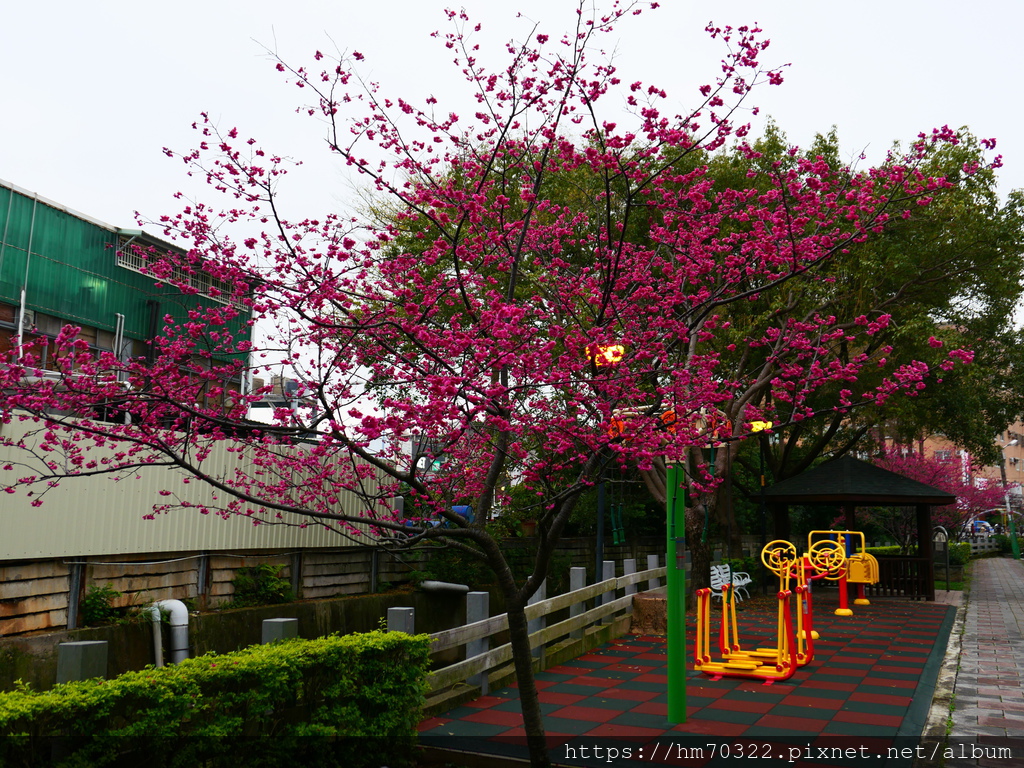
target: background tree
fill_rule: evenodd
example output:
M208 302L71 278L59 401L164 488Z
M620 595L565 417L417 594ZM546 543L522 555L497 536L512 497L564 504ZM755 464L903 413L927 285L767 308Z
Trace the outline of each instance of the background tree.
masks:
M329 62L322 73L275 64L310 97L309 114L326 122L328 147L393 202L394 222L380 224L330 215L290 221L279 214L284 161L203 116L201 145L183 159L228 201L223 209L197 201L161 221L166 233L192 246L180 264L153 263L158 276L188 289L181 272L206 269L269 330L251 371L241 363L199 365L214 352L240 352L251 347L226 330L235 308L196 309L184 323L167 319L152 361L93 357L71 326L55 341L66 352L59 380L32 380L31 361L0 370L4 419L36 419L38 429L8 490L101 473L127 478L141 466L176 466L218 490L219 502L202 510L284 525L320 524L363 542L401 548L442 542L489 565L504 596L528 743L534 764L548 762L525 619L525 604L545 578L558 540L579 500L609 464L651 469L689 457L694 484L713 488L698 451L710 441L736 441L755 417L790 423L917 389L930 374L924 363L893 364L872 349L871 338L889 326L885 315L859 320L810 311L765 325L746 320L787 306L791 292L830 285L829 265L950 182L922 170L937 145L956 140L954 131L938 129L880 167L857 172L802 154L762 170L756 148L741 147L752 181L742 188L718 185L705 158L750 129L732 122L753 88L782 78L758 62L766 45L755 28L708 28L729 47L718 80L701 88L697 108L679 115L660 86L624 81L605 57L589 63L598 36L637 8L617 6L604 16L577 11L575 29L557 39L533 30L527 42L508 46L500 68L485 69L464 14L449 14L455 30L444 37L478 107L471 118L381 94L355 76L358 53ZM233 395L226 408L206 406L198 394L218 391L218 382L280 364L283 356L300 381L305 407L279 408L266 426L245 423L248 405L264 393ZM539 528L531 573L517 580L486 522L513 502L504 491L510 478L529 491ZM572 183L582 167L600 180L596 190L564 201L546 195L563 175ZM211 445L224 442L255 465L228 471L211 458ZM122 425L91 420L93 408L115 398L127 417ZM409 462L410 437L431 447L432 472ZM415 251L390 246L419 227L427 241ZM731 403L731 430L711 425L709 413ZM856 380L866 366L885 372L862 391ZM411 498L410 515L399 520L393 500L402 492ZM813 395L842 380L838 399L827 404ZM620 344L622 357L608 365L602 348ZM474 506L474 522L452 512L462 502ZM170 488L156 511L181 503ZM941 367L971 354L951 349ZM356 494L358 507L341 504L342 491Z
M996 191L995 162L987 165L983 153L991 144L962 131L956 142L933 146L924 162L930 172L948 179L923 210L916 200L899 207L883 233L852 246L820 270L790 282L785 289L750 306L729 307L733 332L743 335L755 328L766 334L784 335L786 326L820 314L843 318L840 327L883 322L862 344L843 339L829 350L821 365L843 366L860 355L904 365L916 361L946 369L934 384L913 397L863 403L856 409L828 407L850 399L841 377L793 402L773 403L778 423L765 455L771 482L801 473L824 454L839 455L865 443L871 448L878 428L897 436L919 436L923 431L940 432L982 458L992 456L992 436L1013 422L1024 406L1019 379L1021 344L1012 320L1022 289L1021 196L1015 193L1003 204ZM755 158L744 160L744 151L719 153L708 163L719 185L761 188L776 170L819 158L834 166L842 154L836 133L820 135L810 149L799 154L772 125L753 146ZM733 371L738 381L747 369L761 372L718 406L735 426L751 401L764 409L774 395L765 382L785 370L785 364L766 347L755 353L721 333L714 342L722 352L718 372ZM732 505L721 502L726 483L699 498L692 521L691 542L711 523L736 555L742 530ZM717 476L737 477L732 468L744 466L748 478L759 478L760 450L735 442L722 446L715 457ZM949 348L967 347L976 353L978 365L952 369L946 361ZM871 366L857 373L862 390L881 385L887 371ZM710 546L697 550L696 573L702 574ZM757 498L757 485L740 485L747 498ZM753 162L762 172L751 179L746 171ZM803 411L823 414L821 418L804 419ZM799 380L790 378L787 386L800 387Z

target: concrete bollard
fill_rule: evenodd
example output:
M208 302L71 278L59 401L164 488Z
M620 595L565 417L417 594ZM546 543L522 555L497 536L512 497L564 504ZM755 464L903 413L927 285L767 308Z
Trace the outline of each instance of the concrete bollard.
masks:
M415 634L415 609L411 607L393 607L387 609L387 622L386 627L389 632L395 631L410 634Z
M606 581L615 578L616 564L614 560L604 560L602 566L602 570L601 581ZM602 605L612 601L616 598L616 591L612 590L602 595L601 603Z
M578 591L586 586L586 567L570 567L570 591ZM578 616L585 612L585 603L579 602L571 605L569 611L570 618ZM583 629L571 630L570 637L574 639L578 639L583 637Z
M650 570L655 569L659 567L659 556L655 554L651 554L647 556L647 569ZM648 580L648 590L658 589L660 586L660 578L653 578Z
M294 618L273 618L262 621L262 637L261 642L265 644L299 637L298 636L298 619Z
M108 641L77 641L58 644L57 677L57 683L64 683L95 678L106 678L108 654Z
M604 560L602 566L602 572L600 581L607 581L615 578L616 565L614 560ZM616 590L613 589L600 595L599 599L601 606L613 601L616 597ZM601 620L601 624L607 624L612 622L612 617L608 616Z
M636 564L636 559L630 558L623 561L623 575L626 576L637 573ZM626 586L624 589L624 595L633 595L637 593L637 588L635 583Z
M489 609L489 592L475 591L467 593L466 600L466 623L471 624L486 619L490 616ZM466 642L466 655L467 659L486 653L489 649L489 638L484 637ZM481 672L466 679L468 684L479 687L481 695L485 695L489 693L488 671L486 669Z
M546 618L542 616L528 621L528 632L532 634L546 627ZM542 601L546 599L546 579L541 584L539 588L528 601L528 606ZM532 655L536 658L541 660L541 665L543 668L545 648L543 644L532 649Z

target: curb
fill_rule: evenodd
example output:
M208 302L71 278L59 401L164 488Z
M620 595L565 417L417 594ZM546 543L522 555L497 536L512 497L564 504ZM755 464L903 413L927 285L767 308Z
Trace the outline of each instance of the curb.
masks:
M937 677L932 701L921 737L921 744L940 746L939 750L925 749L928 754L941 754L947 743L947 732L962 649L963 637L970 594L971 585L969 581L957 607L953 625L947 645L946 652ZM941 765L941 756L936 759L922 757L915 759L913 766L922 768Z

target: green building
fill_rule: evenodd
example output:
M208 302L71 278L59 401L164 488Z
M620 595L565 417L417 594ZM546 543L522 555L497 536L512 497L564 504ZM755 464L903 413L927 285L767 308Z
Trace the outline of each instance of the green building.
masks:
M97 351L115 351L121 359L147 357L152 354L151 340L161 333L167 314L179 320L198 305L228 304L230 292L215 278L202 271L177 271L176 280L184 280L196 291L192 296L144 271L148 263L164 254L180 254L184 251L141 230L113 227L0 180L0 355L8 355L22 343L54 338L67 323L81 328L81 335ZM53 369L46 345L36 343L30 353L40 358L39 368ZM246 315L242 314L231 331L244 333ZM245 386L238 380L234 390Z

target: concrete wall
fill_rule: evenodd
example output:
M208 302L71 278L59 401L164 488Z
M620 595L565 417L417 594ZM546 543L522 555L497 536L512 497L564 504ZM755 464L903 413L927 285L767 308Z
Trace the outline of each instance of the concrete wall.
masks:
M410 590L329 600L312 601L215 612L190 616L190 657L212 652L225 653L261 642L263 620L271 618L298 618L300 637L313 638L336 632L344 634L379 629L389 607L416 607L417 632L433 633L465 623L465 595L446 593L428 593ZM109 642L107 678L153 663L152 624L147 620L126 624L0 639L0 690L12 690L19 679L38 689L47 689L56 682L58 644L65 642L102 639ZM492 613L503 612L500 595L491 594ZM457 660L458 650L442 660L447 663Z

